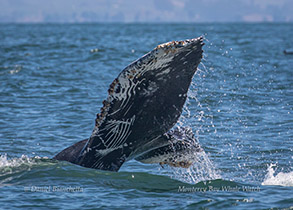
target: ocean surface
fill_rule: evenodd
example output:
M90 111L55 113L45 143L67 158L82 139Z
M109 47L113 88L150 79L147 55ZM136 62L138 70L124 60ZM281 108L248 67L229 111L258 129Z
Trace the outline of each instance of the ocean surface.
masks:
M0 24L0 205L1 209L161 209L293 209L293 55L284 55L283 50L293 49L293 24L238 24L23 24ZM68 163L51 160L53 156L66 147L90 136L94 126L95 118L107 96L108 86L127 65L162 43L170 41L197 37L201 35L205 36L204 56L189 91L186 106L178 124L191 127L205 153L198 154L198 160L189 170L142 163L133 160L124 164L118 173L85 168Z

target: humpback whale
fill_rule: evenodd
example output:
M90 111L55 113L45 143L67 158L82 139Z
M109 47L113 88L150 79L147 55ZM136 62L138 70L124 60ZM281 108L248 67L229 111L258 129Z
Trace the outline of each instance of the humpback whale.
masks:
M151 51L127 66L109 86L107 99L103 101L103 105L100 111L97 115L94 128L90 137L75 144L63 150L54 157L55 160L66 161L85 167L103 170L114 171L118 171L124 162L134 159L144 163L153 163L166 164L177 167L188 167L193 163L188 159L188 155L202 150L194 136L190 128L183 128L175 126L180 116L187 97L187 93L193 77L201 60L202 56L203 37L180 41L173 41L159 45Z

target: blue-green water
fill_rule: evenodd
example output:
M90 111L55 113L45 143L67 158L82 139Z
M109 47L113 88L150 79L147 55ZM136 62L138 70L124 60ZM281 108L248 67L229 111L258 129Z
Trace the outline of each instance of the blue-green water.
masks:
M248 209L293 208L293 69L293 55L284 55L283 50L293 48L293 24L109 24L53 24L31 25L1 24L0 30L0 204L2 209L18 208L23 209L93 209L98 208L111 209ZM108 86L123 68L158 45L167 41L205 36L204 57L189 92L189 99L180 122L192 128L206 153L199 162L188 170L142 164L136 161L126 162L118 173L84 168L69 163L50 160L56 153L78 141L89 137L93 129L95 117L107 95Z

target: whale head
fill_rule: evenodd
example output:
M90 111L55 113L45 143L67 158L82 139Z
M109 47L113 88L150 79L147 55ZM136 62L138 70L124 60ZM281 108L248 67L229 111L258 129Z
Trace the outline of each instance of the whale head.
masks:
M112 83L108 91L108 95L107 99L103 101L103 106L100 112L97 116L92 134L79 155L75 163L86 167L107 170L117 171L125 161L138 155L146 145L150 145L173 127L181 115L183 107L187 97L187 93L193 77L201 60L202 56L203 37L181 41L173 41L159 45L151 51L135 61L125 68Z

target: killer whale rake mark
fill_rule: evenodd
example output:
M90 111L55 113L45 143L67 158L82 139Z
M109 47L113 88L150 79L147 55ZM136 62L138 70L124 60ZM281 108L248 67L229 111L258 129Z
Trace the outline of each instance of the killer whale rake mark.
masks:
M154 49L126 67L110 85L107 98L103 103L100 113L96 116L95 126L91 136L87 139L79 142L63 150L54 157L54 159L67 161L85 167L104 170L117 171L125 161L142 156L140 160L147 158L143 153L148 152L148 157L166 151L171 155L176 155L169 147L170 142L164 137L176 123L181 115L183 106L186 100L185 96L202 57L203 37L181 41L174 41L159 45ZM184 131L179 134L171 138L175 141L180 135L184 136ZM184 155L184 151L180 152Z
M133 116L133 117L124 121L120 120L109 120L104 128L99 131L103 131L104 130L108 132L105 136L105 138L103 141L104 144L107 149L115 148L116 147L124 143L126 138L130 135L131 131L131 127L135 119L135 116Z

